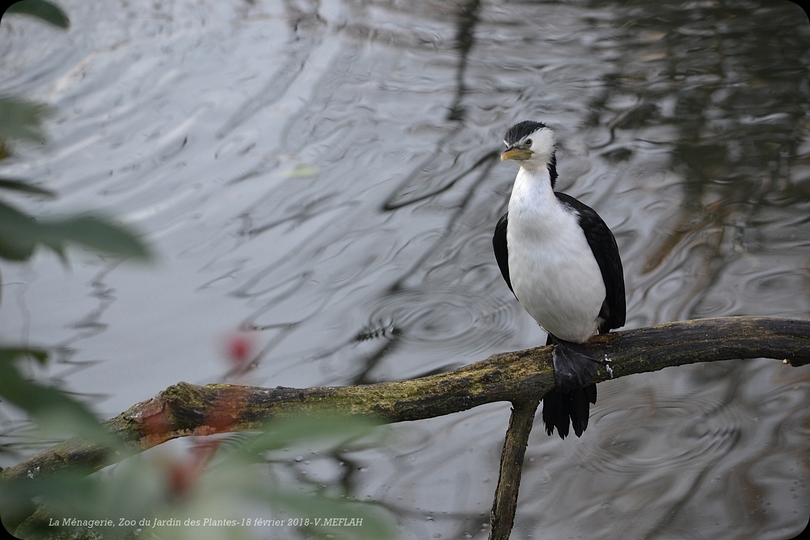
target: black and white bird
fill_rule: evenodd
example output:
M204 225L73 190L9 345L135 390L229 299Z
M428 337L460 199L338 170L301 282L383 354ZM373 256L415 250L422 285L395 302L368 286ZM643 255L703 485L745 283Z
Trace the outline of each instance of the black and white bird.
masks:
M501 155L501 161L514 160L520 165L508 205L508 212L501 217L495 229L492 246L503 277L522 306L549 333L547 344L554 344L553 358L556 388L544 396L542 417L548 434L556 427L561 438L569 434L569 419L578 437L587 428L590 403L596 403L596 386L589 383L601 364L582 344L597 333L604 333L624 325L626 316L625 293L622 265L616 241L609 228L595 211L571 196L554 191L557 176L554 132L541 122L525 121L512 126L503 138L506 148Z

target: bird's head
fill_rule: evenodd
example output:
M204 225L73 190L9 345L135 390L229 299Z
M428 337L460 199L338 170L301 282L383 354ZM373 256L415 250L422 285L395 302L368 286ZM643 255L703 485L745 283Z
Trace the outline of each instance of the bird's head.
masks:
M505 149L501 154L501 161L516 160L522 168L529 170L540 170L544 168L548 168L553 183L556 178L556 169L555 148L556 142L553 131L542 123L531 121L523 121L509 128L504 138Z

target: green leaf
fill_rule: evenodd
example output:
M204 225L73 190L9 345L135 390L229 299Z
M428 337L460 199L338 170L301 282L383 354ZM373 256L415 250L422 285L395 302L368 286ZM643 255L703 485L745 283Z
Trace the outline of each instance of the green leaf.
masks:
M43 349L24 347L0 347L0 363L7 363L15 360L19 358L23 358L28 357L37 360L40 364L44 364L47 360L49 354Z
M3 400L14 404L27 412L37 420L46 422L49 427L75 434L79 434L96 439L109 439L110 435L102 427L94 415L83 405L58 389L33 382L22 376L14 361L22 357L31 356L43 361L44 350L21 348L0 348L0 394Z
M68 17L57 5L45 0L24 0L15 3L8 8L6 13L11 14L23 14L35 17L60 28L67 29L70 25Z
M22 140L39 143L45 143L45 137L41 124L44 117L51 113L51 109L46 105L32 102L14 97L0 97L0 138L14 140Z
M33 218L0 201L0 258L16 261L21 261L30 258L36 246L36 239L39 234L39 226Z
M46 246L53 250L64 259L66 247L71 244L83 245L95 251L121 257L131 257L148 261L150 257L149 250L134 232L120 225L115 224L101 217L91 216L81 216L43 222L39 222L32 217L0 201L0 257L8 260L21 261L30 258L38 244Z
M134 232L120 225L114 224L101 217L89 216L80 216L41 224L41 241L58 252L65 243L81 244L96 251L124 257L132 257L145 260L150 258L150 254L147 248Z
M54 198L57 196L55 192L30 184L23 180L19 180L6 178L0 178L0 189L22 192L25 193L50 198Z

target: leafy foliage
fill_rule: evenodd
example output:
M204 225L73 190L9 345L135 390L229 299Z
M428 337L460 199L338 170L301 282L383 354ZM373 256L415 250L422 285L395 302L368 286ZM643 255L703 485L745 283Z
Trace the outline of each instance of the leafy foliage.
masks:
M76 245L108 255L149 259L149 250L134 232L104 217L89 215L70 216L41 221L0 198L0 259L18 262L28 260L34 253L37 246L49 247L65 261L67 246ZM0 398L21 408L40 424L44 424L46 419L73 434L82 434L100 438L105 434L94 415L82 405L56 388L40 384L25 377L18 364L21 360L32 359L44 363L47 357L46 350L27 347L9 347L0 343ZM42 123L51 110L49 106L14 97L0 97L0 161L10 155L12 141L21 141L42 144L46 139ZM39 0L27 0L13 5L6 14L20 13L36 16L65 29L68 25L67 18L61 10L53 4ZM42 198L54 198L56 193L22 179L0 178L0 191L11 194Z
M248 514L271 518L283 535L303 531L310 537L389 538L393 530L385 511L375 504L353 500L347 486L339 483L328 484L290 478L291 460L272 458L273 453L292 446L317 447L332 457L357 444L368 444L373 426L366 420L318 417L279 421L254 434L234 437L239 444L222 444L222 439L198 444L187 457L173 459L159 452L131 457L97 472L75 465L47 477L32 470L26 479L0 482L0 506L4 526L16 528L15 534L25 538L159 538L165 540L209 538L256 539L257 523ZM39 220L0 198L0 260L20 262L30 259L40 245L53 251L65 262L69 246L79 246L105 255L148 260L151 252L134 231L115 223L113 219L90 214ZM22 409L37 425L37 437L72 436L95 448L104 447L123 457L134 452L106 431L89 409L60 389L28 378L19 364L26 361L45 363L49 355L43 348L6 346L0 343L0 399ZM11 155L13 141L42 144L46 142L42 121L51 111L49 106L14 97L0 97L0 161ZM56 5L44 0L24 0L13 5L6 13L31 15L61 28L69 27L69 19ZM0 192L26 197L55 198L56 193L26 180L0 177ZM236 525L223 527L204 524L205 518L228 519ZM112 526L86 525L94 520L111 520ZM340 526L350 521L362 525L344 529Z
M70 25L69 20L65 13L54 3L43 0L22 0L11 5L6 12L8 14L20 14L32 16L51 24L60 28L67 29Z
M256 433L201 443L184 456L178 457L159 451L132 457L119 464L89 475L89 471L70 469L48 478L36 477L5 486L0 492L0 509L18 512L31 498L39 501L40 511L15 531L25 538L51 538L56 534L88 539L93 529L105 539L150 537L164 540L181 540L207 537L239 540L257 538L257 532L271 530L275 539L302 531L310 538L386 539L393 535L392 522L385 509L377 504L355 501L345 487L336 482L290 481L290 461L273 459L274 453L290 447L329 458L376 443L379 432L373 423L354 417L302 417L272 422Z
M52 191L38 186L32 185L24 181L20 180L5 178L0 178L0 190L14 191L36 196L48 198L55 198L56 194Z
M66 247L70 244L82 245L98 252L124 257L149 258L149 253L146 247L133 232L104 218L92 215L71 217L49 221L38 221L13 207L0 201L0 258L16 261L23 261L31 257L37 245L42 245L55 251L61 258L66 259Z
M79 434L112 443L112 439L106 431L102 429L96 417L83 405L59 389L34 382L22 375L15 362L22 359L33 359L44 364L47 359L47 353L44 349L26 348L0 348L0 395L4 400L15 405L26 412L42 426L49 425L55 427L63 433Z
M46 105L14 97L0 97L0 134L0 138L7 140L21 140L40 144L45 142L45 137L41 124L43 120L52 110Z

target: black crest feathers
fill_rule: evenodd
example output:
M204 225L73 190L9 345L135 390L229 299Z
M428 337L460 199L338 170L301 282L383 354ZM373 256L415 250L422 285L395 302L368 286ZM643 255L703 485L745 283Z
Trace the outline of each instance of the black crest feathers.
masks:
M538 129L546 127L544 123L533 121L523 121L509 128L504 137L504 142L508 145L514 145L530 134L538 130Z

